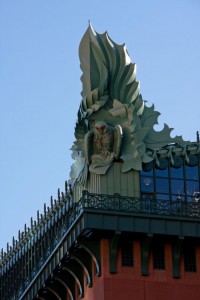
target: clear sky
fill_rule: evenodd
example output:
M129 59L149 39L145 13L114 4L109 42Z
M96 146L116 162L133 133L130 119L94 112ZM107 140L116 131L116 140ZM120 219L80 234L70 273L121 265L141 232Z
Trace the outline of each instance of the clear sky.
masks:
M97 32L102 33L107 30L111 38L119 44L126 43L129 54L133 62L137 63L137 79L140 83L142 98L148 101L148 105L155 104L155 109L161 112L159 119L160 130L164 122L175 129L173 134L182 135L185 140L196 141L196 131L200 129L200 98L199 94L200 80L200 0L136 0L126 0L122 1L112 0L75 1L59 0L0 0L0 167L0 247L6 248L6 242L11 242L13 236L17 237L18 229L23 230L24 223L30 224L30 217L36 218L37 209L42 212L44 203L49 204L51 194L56 197L58 187L64 191L64 183L69 177L69 173L72 162L70 148L74 140L74 127L81 96L81 88L78 49L81 38L86 30L90 19L94 28Z

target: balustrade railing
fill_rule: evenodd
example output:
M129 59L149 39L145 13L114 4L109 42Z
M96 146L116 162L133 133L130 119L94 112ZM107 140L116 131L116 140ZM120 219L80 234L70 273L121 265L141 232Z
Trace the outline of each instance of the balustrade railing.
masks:
M0 275L1 299L11 300L18 300L30 283L33 280L49 257L59 244L62 239L69 230L71 225L77 220L81 212L95 210L100 212L109 211L115 213L125 212L131 214L163 215L168 216L190 218L200 218L200 202L186 202L179 199L175 201L163 200L153 198L152 195L143 195L139 198L133 197L125 197L118 194L111 195L93 194L83 190L81 199L77 202L72 202L71 192L67 191L68 192L58 197L58 201L52 203L51 208L45 209L44 215L39 215L36 222L31 221L31 228L25 228L24 232L20 233L18 241L13 241L12 247L7 247L7 253L1 252L0 263Z
M80 203L83 209L86 208L105 210L117 211L133 213L152 214L161 215L191 217L200 217L200 202L194 201L188 202L181 199L177 197L177 199L173 201L160 199L156 199L156 196L146 194L142 194L140 198L136 197L128 197L117 194L112 195L92 194L86 191L83 191L83 195Z

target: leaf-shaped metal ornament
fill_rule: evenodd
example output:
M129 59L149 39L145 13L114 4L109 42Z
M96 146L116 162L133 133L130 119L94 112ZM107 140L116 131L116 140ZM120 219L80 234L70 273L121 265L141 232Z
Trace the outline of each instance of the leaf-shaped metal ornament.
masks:
M75 129L75 136L76 140L72 148L73 153L72 155L75 160L71 173L72 182L79 180L82 184L86 183L88 170L97 174L105 174L114 161L118 160L123 163L122 171L126 172L132 169L137 170L142 170L142 163L146 163L152 161L155 157L151 154L154 150L171 143L175 143L184 144L183 139L178 136L174 138L170 137L171 130L166 124L163 130L158 132L153 129L154 125L157 124L157 120L160 113L154 110L154 106L147 107L139 91L139 83L136 79L136 65L132 64L125 45L119 45L112 41L106 32L103 34L98 34L90 24L82 39L79 47L80 65L83 73L81 77L82 85L82 99L78 113L78 118Z

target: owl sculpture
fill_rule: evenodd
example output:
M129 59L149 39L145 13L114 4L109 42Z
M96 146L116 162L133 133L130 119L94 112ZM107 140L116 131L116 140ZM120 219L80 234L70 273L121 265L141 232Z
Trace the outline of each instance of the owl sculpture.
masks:
M174 143L183 144L184 142L180 136L173 138L169 137L172 129L165 124L163 130L158 132L153 129L154 125L157 124L158 112L154 110L154 106L147 107L139 91L139 82L136 81L136 65L132 64L125 45L118 45L110 39L107 33L97 34L90 24L81 41L79 51L82 73L82 98L78 113L78 118L75 129L75 141L72 147L72 156L75 161L72 166L70 175L72 184L78 180L83 186L87 181L87 177L90 172L98 174L105 174L114 161L120 161L122 164L122 172L127 172L133 169L138 170L142 170L142 164L154 160L154 150L165 146L170 143Z
M89 171L98 174L105 174L110 166L114 160L118 160L119 157L122 138L122 130L120 124L113 127L109 125L104 121L97 121L95 124L94 129L90 131L86 134L85 139L86 159L89 166Z

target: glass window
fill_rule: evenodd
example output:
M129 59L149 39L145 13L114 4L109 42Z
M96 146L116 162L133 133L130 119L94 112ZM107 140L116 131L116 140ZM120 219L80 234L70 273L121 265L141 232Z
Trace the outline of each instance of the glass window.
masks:
M149 170L151 171L145 171L143 170L140 172L141 176L153 176L153 169Z
M154 182L153 177L142 177L141 180L141 188L142 192L154 192Z
M132 267L134 265L133 256L133 243L129 241L123 241L123 243L121 249L121 258L122 266Z
M191 166L186 166L186 177L187 179L198 180L199 178L198 170L198 166L190 167Z
M159 193L165 193L169 194L169 180L164 178L156 178L156 191Z
M188 245L185 247L184 248L184 263L185 271L188 272L196 272L196 250L194 246Z
M172 168L174 167L170 168L171 177L174 178L183 178L183 166L179 168Z
M200 192L199 186L199 182L197 181L191 181L187 180L186 183L186 187L187 195L193 196L198 192Z
M168 177L169 176L168 172L168 168L167 168L163 170L157 169L156 170L156 176L159 177Z
M176 194L171 196L172 201L180 201L178 202L183 201L185 200L185 199L184 195L177 194L179 195Z
M178 199L182 201L191 201L200 202L200 173L199 166L189 166L183 163L183 157L178 157L174 156L174 162L176 159L176 163L174 166L168 167L165 169L159 169L154 165L150 171L147 171L149 168L140 172L141 176L141 192L143 193L155 195L155 199L166 200L170 200L177 201ZM178 168L174 167L179 165L182 166ZM162 162L167 158L163 158Z
M184 193L184 182L185 181L181 180L172 179L171 182L171 190L172 194L179 195L183 195Z
M165 269L165 245L163 244L155 243L157 244L153 245L153 268L156 269Z
M157 194L157 199L160 200L170 200L170 198L169 194Z

